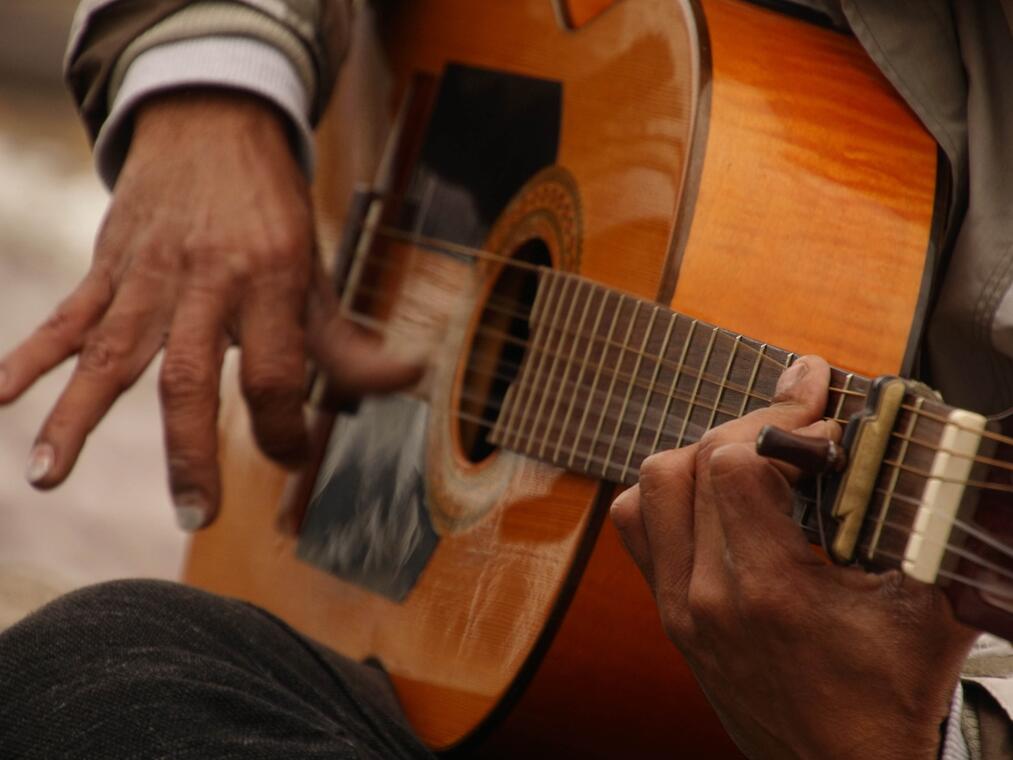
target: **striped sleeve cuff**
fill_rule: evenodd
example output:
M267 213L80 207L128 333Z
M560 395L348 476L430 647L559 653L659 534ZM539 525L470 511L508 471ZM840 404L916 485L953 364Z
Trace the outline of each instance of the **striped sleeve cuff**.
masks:
M288 119L293 128L295 154L308 178L312 178L314 159L314 141L308 117L311 97L293 65L286 56L268 44L247 37L204 37L173 42L151 48L140 55L130 64L118 89L108 117L102 127L95 144L95 157L98 173L108 187L113 187L124 162L131 139L134 111L145 98L160 92L193 87L217 87L243 91L259 96L275 105Z

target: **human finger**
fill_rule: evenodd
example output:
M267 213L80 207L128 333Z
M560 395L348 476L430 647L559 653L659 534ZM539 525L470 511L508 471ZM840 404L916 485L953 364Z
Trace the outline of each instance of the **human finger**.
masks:
M757 410L741 418L726 423L708 432L701 441L704 453L727 443L740 442L754 442L761 429L767 424L786 430L794 430L811 424L823 416L826 406L830 375L829 365L820 357L810 355L801 357L780 376L771 406Z
M78 351L83 344L87 331L96 323L112 301L113 289L111 281L102 269L93 268L78 286L49 316L32 334L0 361L0 404L10 403L16 399L41 376Z
M615 525L624 545L647 582L654 589L653 567L650 555L650 549L644 525L640 502L640 492L639 485L635 485L621 492L610 507L610 517Z
M253 433L262 451L273 459L285 465L295 466L304 462L308 451L308 437L303 410L306 376L305 334L300 319L305 294L304 289L295 284L264 283L251 289L245 298L240 312L241 386L250 414Z
M663 617L670 616L665 621L666 630L677 630L685 620L686 599L694 567L694 560L697 549L694 505L696 445L680 449L665 451L648 457L641 465L639 486L640 504L655 592Z
M712 504L722 527L726 551L739 561L770 564L788 559L805 564L823 565L822 560L811 551L802 533L792 518L792 492L788 479L768 461L757 456L751 445L743 443L729 443L712 452L706 465L698 474L701 496Z
M26 476L35 487L50 488L59 484L69 475L88 437L120 395L134 383L160 348L165 300L153 295L146 281L134 279L122 286L99 325L88 333L80 352L77 365L67 385L41 429L29 458Z
M342 400L353 399L371 393L386 393L410 386L420 379L425 369L421 362L406 361L386 354L377 338L335 312L311 325L308 332L307 347L318 365L328 377L331 397Z
M172 321L159 381L168 468L169 486L179 525L184 530L193 531L205 526L214 519L220 499L220 477L217 459L217 423L221 366L227 344L224 326L226 311L225 301L212 292L190 289L183 294Z

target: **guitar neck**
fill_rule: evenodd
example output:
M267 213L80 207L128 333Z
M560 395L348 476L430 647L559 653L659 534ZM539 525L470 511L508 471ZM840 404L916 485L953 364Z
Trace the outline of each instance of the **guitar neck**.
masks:
M641 462L655 452L692 444L710 429L770 404L779 377L798 355L567 273L543 270L529 318L530 334L525 355L504 399L489 440L500 446L587 476L629 485L637 481ZM1010 451L993 432L972 429L965 420L969 413L949 407L919 388L904 392L862 520L854 560L873 569L901 569L917 579L947 587L967 623L1010 636L1013 605L1013 554L1004 538L1013 533ZM824 417L843 424L865 407L872 385L870 379L833 367ZM836 523L817 483L801 487L796 518L813 542L826 546Z
M712 428L770 404L781 373L797 358L797 354L675 312L663 306L563 272L543 270L529 320L531 334L523 360L503 404L490 439L501 446L591 477L629 484L636 482L641 462L655 452L691 444ZM864 405L871 380L834 367L825 417L843 422Z

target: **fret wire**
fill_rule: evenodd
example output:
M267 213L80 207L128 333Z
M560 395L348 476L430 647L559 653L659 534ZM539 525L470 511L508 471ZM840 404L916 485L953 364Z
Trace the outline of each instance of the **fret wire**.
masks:
M527 270L543 272L552 272L563 277L586 279L574 273L560 272L536 265L531 265L524 262L516 262L497 254L448 243L441 246L439 241L423 238L392 228L376 228L372 230L379 236L418 244L422 247L430 247L438 251L451 251L458 255L464 255L481 260L486 259ZM380 260L375 254L368 260L370 264L393 268L398 265ZM828 389L833 392L841 392L848 396L865 397L867 393L856 391L845 391L832 386ZM772 358L764 356L762 360L782 369L786 367ZM1005 442L1013 445L1013 439L998 437ZM621 296L621 292L602 287L605 292L614 292ZM770 398L756 396L766 402L770 402ZM469 255L461 252L467 250L473 251ZM515 316L525 316L518 312L513 312ZM754 347L747 346L750 350L757 351ZM704 378L709 382L714 382L709 378Z
M504 403L501 407L508 410L511 425L516 415L519 402L506 404L506 400L514 396L519 396L523 391L528 389L531 381L525 382L527 375L519 380L497 373L492 373L495 377L515 384L510 387L504 397ZM363 314L354 312L349 315L349 318L356 322L379 332L384 332L387 326L384 322L372 318ZM670 403L675 401L680 400L680 395L677 391L673 391L674 395L670 395L666 407L666 415L668 412ZM504 431L504 436L501 440L504 447L509 448L512 447L506 438L507 431ZM506 423L499 425L497 420L497 424L494 429L503 429L510 426ZM699 403L695 405L708 412L712 407L706 407ZM656 432L660 438L663 429L660 425ZM583 437L583 430L582 428L578 430L578 436ZM673 380L678 380L682 376L677 374L673 376ZM589 407L585 406L584 415L586 416L589 411ZM695 373L686 373L686 376L697 377ZM592 390L595 394L599 393L595 386L592 386ZM630 378L620 375L620 379L627 380L632 380ZM695 320L691 324L691 331L695 324ZM572 466L572 461L567 464L568 467ZM493 335L494 331L487 331L489 333ZM505 338L510 336L500 334ZM683 348L688 348L688 342ZM657 445L658 439L656 439L655 447ZM677 370L682 368L677 365ZM615 373L607 373L611 376ZM519 367L521 365L511 365ZM682 315L675 314L677 317Z
M590 392L589 393L589 398L594 396L601 376L602 367L604 366L608 350L606 343L596 369ZM621 313L623 304L623 297L619 293L618 298L617 307L610 324L607 341L611 341L618 323L618 317ZM586 423L591 406L590 404L586 404L581 417L581 421L578 429L576 441L579 443L582 438L584 427ZM592 449L587 453L589 458L593 453L593 444ZM569 461L572 466L574 456L572 454ZM612 293L606 292L606 298Z
M622 405L605 458L607 462L611 462L619 432L621 431L627 410L635 387L633 383L629 383ZM638 375L649 339L660 308L655 306L652 310L641 344L639 352L636 358L632 374L635 378ZM621 368L621 361L617 368ZM625 476L625 468L622 475Z
M902 433L896 432L890 434L890 438L902 442L912 442L933 452L949 453L953 456L965 458L975 462L994 463L1001 465L1006 464L986 457L980 457L950 450L946 448L936 446L928 442L907 436ZM963 485L992 490L1005 490L1005 486L982 481L969 481ZM906 470L911 471L915 474L926 479L933 477L924 470L914 470L908 466L902 466ZM704 411L712 411L714 406L705 406L702 402L698 402L693 405ZM510 381L511 377L497 373L488 373L498 379ZM900 463L887 460L883 464L897 467ZM667 396L670 401L679 400L679 394L673 395ZM653 430L659 436L664 428L659 424L658 428ZM469 397L469 400L484 401L488 399L477 397ZM501 407L491 404L489 408L508 408L506 402ZM727 409L719 408L718 413L731 414ZM657 443L647 450L651 453L655 453ZM611 422L617 418L606 416L605 423ZM606 390L595 390L596 395L605 394ZM647 427L646 432L652 432L652 428ZM947 482L962 482L951 480ZM900 498L898 494L895 498Z
M528 392L523 402L519 393L516 401L520 414L517 424L511 423L512 431L508 429L507 434L513 433L513 442L512 447L516 448L520 441L521 433L521 427L527 420L529 409L536 392L537 384L537 378L541 375L541 371L546 359L546 354L542 353L538 358L537 367L531 375ZM542 323L542 314L540 310L537 319L533 319L531 324L535 329L535 337L531 344L532 360L534 360L538 350L539 342L547 341L552 328ZM556 285L560 280L551 276L546 276L546 302L550 301L550 295L555 293ZM562 299L556 302L552 317L549 321L550 325L556 314L561 307Z
M609 292L605 291L602 298L582 361L581 368L576 381L574 390L563 424L562 430L565 431L567 427L578 397L580 388L587 370L589 361L594 344L593 336L596 335L603 317L605 306L608 300ZM554 451L553 458L558 460L560 447L562 443L562 434ZM576 448L571 450L567 466L572 466ZM584 416L586 416L588 407L590 406L591 394L589 390L588 402L585 406ZM583 418L580 425L582 430L583 424Z
M838 389L832 386L828 389L832 392L840 392L843 397L838 399L837 409L842 411L835 414L835 419L842 423L847 421L839 417L843 410L844 396L865 397L865 392L850 390L849 386L852 381L853 373L849 373L844 388ZM345 316L376 329L383 330L385 326L383 322L352 311ZM996 434L986 430L982 433L982 437L1013 445L1013 439L1000 434ZM929 412L922 411L917 414L933 419L942 421L946 419ZM536 296L536 304L544 292L541 288ZM986 461L983 459L975 456L972 461ZM705 377L704 380L708 382L715 382L710 378ZM997 466L1009 468L1008 465L1001 464ZM958 429L964 430L963 426L957 425ZM524 341L519 341L520 345L524 345ZM902 407L908 410L912 407ZM594 336L591 340L598 340Z
M850 388L854 374L849 372L846 376L844 385L840 394L834 415L835 418L841 418L842 416L843 407L847 392Z
M881 507L875 523L875 529L872 541L867 551L868 558L872 560L880 539L887 512L888 512L900 475L900 468L895 468L890 477L889 485L883 497ZM913 414L908 421L906 435L911 436L918 418ZM902 440L899 458L902 463L907 456L908 440ZM916 403L919 408L924 403L924 399L918 398Z
M486 303L484 309L509 316L527 320L530 316L529 312L515 309L509 308L509 302L492 296ZM378 289L371 289L363 287L359 291L378 296L386 295L385 291ZM525 349L530 344L518 339L509 341ZM553 275L559 275L558 279L563 279L563 276L570 273L558 272L555 270L545 270ZM588 282L595 285L598 285L592 281L572 275L568 276L574 278L582 282ZM763 360L767 361L780 368L782 365L767 357L763 357ZM756 395L756 398L768 403L772 400L769 397ZM705 377L703 381L716 384L718 381L709 377ZM736 334L723 330L723 328L718 328L731 337L735 337ZM737 391L742 390L730 384L729 388ZM595 335L592 339L596 341L602 340L599 336ZM618 343L612 341L609 345L618 346ZM757 350L747 345L750 350L756 351ZM522 306L518 302L513 305ZM579 335L574 335L574 337L584 337ZM380 263L375 261L372 263ZM667 366L671 366L670 362Z
M573 367L580 338L575 338L572 342L570 353L566 361L566 367L561 382L560 392L555 400L547 425L547 434L551 434L556 415L570 372ZM595 288L592 284L590 288L592 293L584 299L584 304L577 330L579 334L585 324L591 303L593 293ZM565 430L565 419L557 440L556 455ZM539 457L544 456L545 438L539 450ZM574 304L577 300L577 295L580 291L579 284L574 294ZM575 399L575 395L571 397L571 407ZM569 317L566 325L569 326ZM578 281L582 283L591 281ZM586 351L585 357L590 352ZM588 349L590 347L590 339Z
M706 429L710 430L713 426L722 397L726 388L726 383L728 380L738 347L742 341L742 336L736 336L731 349L729 359L722 380L719 384L717 390L717 396L714 403L714 406L707 424Z
M498 263L505 267L512 267L528 271L543 272L551 272L555 271L543 266L533 264L481 249L424 236L387 225L363 222L359 224L360 231L384 238L388 238L438 252L450 252L457 256ZM375 254L369 257L369 263L385 266L396 266L382 261ZM584 279L579 274L564 272L557 272L560 276ZM605 287L606 292L615 292L621 296L620 292ZM776 366L782 366L771 358L770 362ZM866 394L852 393L851 395L861 396ZM1013 443L1013 438L1008 442Z
M571 280L575 284L563 328L559 333L556 345L556 351L546 378L546 383L541 384L543 388L548 387L547 383L552 382L556 376L556 372L561 356L560 350L563 348L564 330L571 323L577 300L576 296L581 280ZM548 395L543 392L529 433L529 450L538 432L538 424L544 410ZM551 431L551 417L545 429L539 449L538 457L542 456L548 435ZM560 309L566 298L567 286L571 281L565 280L560 297ZM559 394L557 394L555 403L553 407L553 416L558 405Z
M687 405L687 412L683 419L679 434L675 448L681 448L683 444L687 428L692 416L695 403L701 383L701 376L706 370L719 328L713 327L702 362L700 366L700 371L696 378L694 388Z
M761 362L768 347L768 343L763 343L758 350L757 354L746 389L738 415L739 418L743 417L746 413L748 402L754 388Z
M606 397L605 404L594 433L592 437L588 458L588 462L591 454L595 449L597 445L603 425L606 411L610 407L612 396L616 383L617 375L613 374ZM616 368L621 368L622 362L629 345L629 341L642 302L638 299L633 301L634 305L633 312L626 330L621 348L616 363ZM617 314L621 314L621 307ZM587 462L584 467L587 468Z
M527 318L529 314L497 306L497 299L490 298L486 303L485 308L490 311L508 316L519 318ZM567 334L575 338L587 337L594 342L607 342L608 346L619 346L617 341L606 341L595 333L590 336L577 332ZM504 334L504 340L522 348L527 348L531 345L531 341L526 341ZM757 354L757 361L767 362L783 370L783 365L770 357ZM750 392L751 397L769 404L772 400L771 397L757 393ZM745 337L731 332L718 327L724 337L745 339ZM720 380L704 375L703 382L719 385ZM745 392L742 388L733 383L729 383L726 388L738 392ZM361 288L363 292L383 295L383 290ZM760 350L749 345L745 341L740 344L754 353ZM864 397L866 394L859 392L852 392L847 395ZM832 386L827 387L829 392L837 392L841 390ZM674 367L673 363L663 360L666 367ZM479 327L479 331L492 332L485 328ZM577 278L581 282L592 282L581 278ZM554 274L567 274L557 273L553 270L548 270ZM680 317L677 312L668 311Z
M650 453L655 453L658 449L662 433L665 428L668 416L677 391L677 384L682 374L682 370L698 323L697 319L691 319L687 334L673 377L664 407L653 442L650 448ZM675 320L678 320L678 313Z
M674 312L668 311L673 318L669 320L661 346L655 368L644 399L632 439L633 445L629 448L620 477L624 480L628 472L636 445L650 404L651 398L656 390L656 386L662 365L661 359L667 354L673 329L678 319ZM659 429L663 425L659 424Z

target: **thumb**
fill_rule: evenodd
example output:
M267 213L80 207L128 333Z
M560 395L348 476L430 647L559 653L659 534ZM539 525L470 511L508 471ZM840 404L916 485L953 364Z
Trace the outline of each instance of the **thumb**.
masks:
M410 386L420 379L425 369L423 364L396 358L385 351L377 337L337 314L333 314L328 320L316 326L309 338L309 347L311 354L328 378L330 392L336 399L345 400L354 399L370 393L386 393Z

